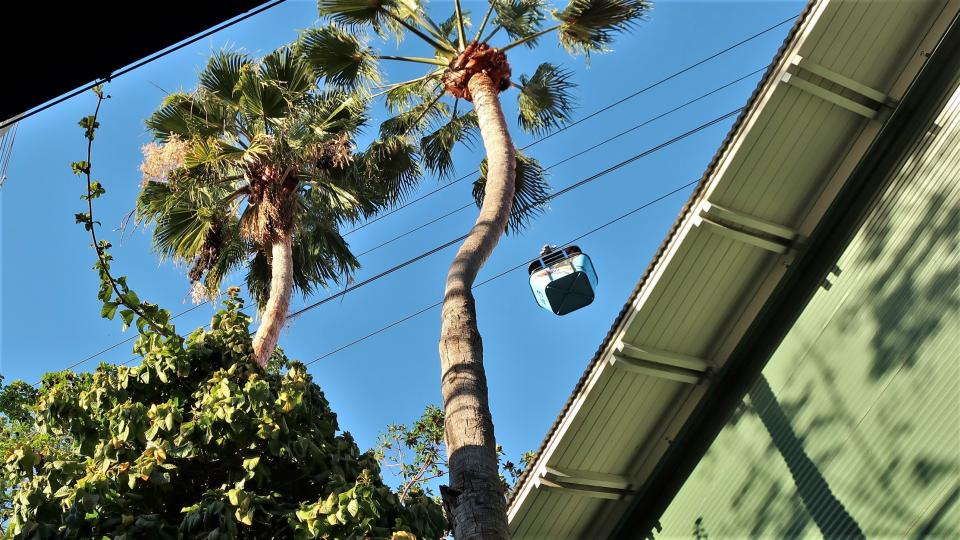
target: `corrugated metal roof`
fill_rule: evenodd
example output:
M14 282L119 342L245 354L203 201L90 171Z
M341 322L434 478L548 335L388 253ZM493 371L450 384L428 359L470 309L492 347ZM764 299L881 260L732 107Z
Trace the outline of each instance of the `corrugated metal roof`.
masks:
M777 254L740 241L743 228L727 223L722 229L733 232L723 237L696 222L706 200L742 215L799 229L812 210L821 207L839 168L867 146L861 139L873 137L882 121L884 108L873 102L878 119L869 120L848 109L872 103L854 90L811 73L813 69L842 82L843 76L893 96L913 74L903 72L933 23L944 16L945 3L822 2L809 4L740 117L728 135L687 205L605 338L538 452L538 459L520 481L509 506L513 538L575 538L590 530L590 538L602 538L627 506L628 489L618 501L571 494L544 483L546 467L578 472L622 475L639 486L669 444L670 434L707 383L693 385L610 367L615 346L622 343L705 359L721 368L724 352L766 289L759 284L780 274L791 253ZM832 102L782 80L787 72L831 93ZM797 72L798 53L810 70Z

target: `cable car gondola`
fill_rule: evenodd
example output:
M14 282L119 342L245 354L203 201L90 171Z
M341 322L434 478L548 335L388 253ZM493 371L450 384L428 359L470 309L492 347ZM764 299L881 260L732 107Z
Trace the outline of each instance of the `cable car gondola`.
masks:
M574 245L559 248L555 246L545 245L541 251L539 258L531 263L528 267L530 286L538 305L558 315L564 315L591 304L594 299L598 279L591 260L578 246Z

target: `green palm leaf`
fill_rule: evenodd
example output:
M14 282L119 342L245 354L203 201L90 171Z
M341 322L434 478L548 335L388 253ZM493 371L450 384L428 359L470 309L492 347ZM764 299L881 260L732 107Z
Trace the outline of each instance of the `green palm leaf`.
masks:
M307 63L320 75L326 78L330 84L344 88L357 88L379 80L375 59L370 49L364 46L350 33L333 26L308 29L301 36L298 43L298 50Z
M402 136L414 133L418 133L430 128L434 123L450 114L447 104L438 100L444 94L441 88L434 96L422 100L412 106L407 110L382 122L380 129L381 137Z
M237 90L241 69L246 65L250 63L250 59L244 54L225 51L220 51L211 57L206 67L199 75L199 86L207 90L221 99L238 105L239 97Z
M438 31L445 40L451 43L456 43L458 39L457 32L457 22L456 13L454 12L445 20L438 25ZM461 14L465 29L471 26L470 12L462 9Z
M222 283L226 276L243 266L247 261L250 246L241 236L236 218L221 226L221 236L217 251L217 255L214 260L208 263L204 276L204 284L208 291L214 292L220 290Z
M177 260L188 261L194 258L202 246L218 212L211 198L183 192L178 193L170 184L159 182L147 182L139 194L137 208L137 220L144 223L155 223L154 240L155 249L162 255Z
M370 180L369 192L380 194L378 203L383 206L390 206L401 202L416 186L421 174L417 149L406 137L393 136L374 141L363 154L359 163L361 175Z
M572 0L562 12L555 12L554 16L562 23L559 29L559 38L562 45L571 52L587 54L607 51L615 33L629 30L644 18L651 5L647 0Z
M291 101L299 100L308 92L313 89L314 81L310 68L299 55L295 54L289 47L283 47L264 57L261 63L261 78L266 81L271 81L283 93L286 100Z
M376 1L364 0L318 0L319 15L328 17L336 23L353 31L361 30L368 26L380 34L387 23L391 20L386 12L387 8L396 8L397 0L380 0Z
M542 24L546 17L546 9L544 0L498 0L495 5L496 13L495 23L503 28L512 40L518 40L536 35L541 29ZM526 47L535 48L538 43L538 38L532 38L525 42Z
M530 220L543 213L546 209L546 204L549 200L549 184L546 171L536 159L527 156L520 151L516 150L515 194L509 220L505 232L510 234L519 232L527 226ZM478 207L482 205L485 194L485 187L488 161L484 160L480 166L480 176L473 184L472 194Z
M195 135L206 136L211 136L223 130L225 121L222 108L211 104L205 104L192 95L184 93L175 93L167 96L163 101L160 107L147 119L146 124L158 141L166 142L172 135L186 140Z
M476 141L478 133L478 121L475 111L466 114L455 117L432 133L421 138L420 153L427 168L443 178L448 178L454 170L453 165L452 151L459 141L469 145Z
M327 286L334 282L341 276L348 275L359 268L359 263L350 250L349 246L337 228L337 222L335 218L323 215L314 215L301 226L295 237L294 262L294 283L304 296L311 293L317 288Z
M572 91L576 85L570 81L572 73L553 64L542 63L532 77L521 76L521 90L518 98L519 124L523 130L540 135L569 122L576 103Z

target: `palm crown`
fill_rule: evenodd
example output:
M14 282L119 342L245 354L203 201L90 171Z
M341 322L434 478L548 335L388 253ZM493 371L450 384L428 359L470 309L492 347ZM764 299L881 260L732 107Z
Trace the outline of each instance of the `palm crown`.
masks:
M215 291L226 274L245 265L247 287L261 306L267 299L270 283L270 244L283 235L293 235L293 284L304 293L356 268L358 264L338 230L340 223L368 215L389 200L389 186L371 181L372 176L356 174L358 167L373 159L364 153L354 161L351 150L352 137L363 122L363 99L347 89L317 91L317 74L288 47L256 60L239 53L221 52L213 56L199 76L199 84L195 92L170 94L146 122L158 142L145 147L144 178L136 213L141 222L155 223L154 240L159 253L190 265L189 278Z

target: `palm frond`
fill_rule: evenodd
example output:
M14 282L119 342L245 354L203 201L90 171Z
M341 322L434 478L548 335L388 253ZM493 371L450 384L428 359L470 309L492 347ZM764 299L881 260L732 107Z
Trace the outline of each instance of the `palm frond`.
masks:
M257 249L247 265L247 272L245 276L245 282L248 290L254 302L262 309L266 304L269 299L270 284L271 280L270 274L271 272L269 263L265 253L262 248Z
M534 37L541 29L542 24L546 17L546 6L544 0L497 0L496 5L496 24L503 28L512 40L518 40L530 37L524 44L530 48L535 48L538 43L538 38Z
M549 200L549 184L546 171L537 160L524 154L516 149L515 190L513 203L506 230L506 234L514 234L525 228L533 218L543 213L546 209L546 204ZM485 194L485 189L487 169L487 163L485 159L480 166L480 177L474 182L472 192L475 201L478 207L482 205Z
M374 2L367 0L318 0L319 15L328 17L337 24L354 31L370 28L379 33L383 32L385 26L390 20L387 9L396 7L396 0L381 0Z
M432 133L421 139L420 152L427 168L443 178L448 178L453 172L453 163L452 152L455 146L459 141L469 145L476 141L478 130L478 122L475 110L466 114L455 117Z
M456 43L459 39L457 33L457 14L454 12L445 20L439 23L439 30L446 40L452 43ZM471 26L472 22L470 16L470 12L465 10L461 10L461 15L464 27L467 28Z
M309 130L312 134L310 140L314 142L325 139L332 135L337 136L343 133L354 133L368 120L367 111L367 98L361 93L338 89L319 91L304 104L304 109L298 116L297 120L303 124L303 128Z
M294 289L304 296L309 295L319 288L327 286L334 282L340 277L348 274L359 268L359 263L351 252L344 238L338 232L334 223L325 222L322 217L307 221L295 232L293 252L293 275ZM269 298L271 275L269 261L263 250L258 250L248 264L245 279L249 291L254 300L259 306L263 306Z
M361 169L359 174L370 180L369 192L379 194L378 201L381 206L390 206L401 202L416 186L421 174L417 149L407 138L393 136L374 141L361 156L358 164Z
M220 290L222 282L228 275L247 263L250 251L250 245L240 235L236 219L232 219L227 224L222 226L222 236L219 243L216 256L213 261L208 262L204 275L203 282L208 291L212 294Z
M227 51L220 51L211 57L206 67L199 75L199 86L223 100L238 105L239 97L237 90L241 69L252 61L245 54Z
M572 72L550 63L543 63L537 69L532 77L521 76L520 92L518 98L518 121L522 129L537 135L544 134L569 122L575 105L575 99L572 92L576 85L571 82Z
M388 110L396 114L408 110L421 102L431 99L435 94L438 88L438 83L435 77L440 75L442 71L438 70L436 76L427 78L415 79L404 84L398 84L388 89L385 93L385 104Z
M439 101L444 92L442 88L432 96L421 100L414 100L414 104L407 110L381 123L380 130L381 137L400 136L421 132L429 128L440 119L449 115L447 104Z
M320 287L327 286L344 276L353 272L359 268L359 262L350 250L349 245L338 230L336 220L329 215L319 214L306 219L295 235L293 257L294 261L294 284L304 296L310 294Z
M138 197L138 221L156 224L153 234L154 247L162 256L183 261L192 260L203 245L206 236L212 227L219 210L213 203L211 198L194 197L176 192L171 185L160 182L147 182Z
M559 40L569 52L587 54L606 51L613 40L614 34L631 29L644 18L651 6L647 0L571 0L567 7L554 15L561 23L559 30Z
M327 214L335 215L338 220L345 218L355 219L364 213L365 201L356 190L347 189L329 178L318 178L309 181L310 189L305 203L310 209L305 215L321 212Z
M313 89L314 85L309 67L301 56L297 55L290 47L283 47L265 56L261 61L261 78L274 84L281 90L286 100L291 101L298 101L308 92Z
M167 142L172 135L181 139L188 139L196 135L203 136L211 136L223 131L226 122L224 111L220 108L213 104L203 102L194 95L183 93L174 93L167 96L156 111L146 120L146 124L158 141Z
M299 39L298 50L309 65L320 75L326 78L329 84L343 88L356 88L379 81L379 75L375 59L370 48L365 46L353 35L332 25L319 28L312 28L303 33Z
M263 85L260 78L259 71L256 66L246 65L241 70L240 76L238 84L240 107L241 111L252 123L265 122L266 118L266 109L263 97Z

